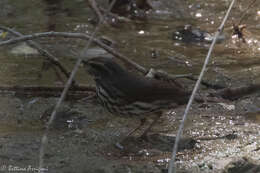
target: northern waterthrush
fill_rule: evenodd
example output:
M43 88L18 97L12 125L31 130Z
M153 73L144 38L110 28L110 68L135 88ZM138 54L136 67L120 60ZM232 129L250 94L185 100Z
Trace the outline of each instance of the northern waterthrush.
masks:
M104 108L105 108L110 112L114 114L118 114L124 116L138 116L141 120L141 124L136 130L143 125L145 118L146 117L155 113L158 114L157 115L153 122L145 131L142 136L144 137L150 129L161 116L161 111L167 109L172 108L172 106L186 104L191 94L178 86L173 85L165 81L157 80L152 78L148 78L140 75L129 72L123 68L111 58L97 57L86 61L85 63L88 71L93 77L96 83L96 90L98 98Z

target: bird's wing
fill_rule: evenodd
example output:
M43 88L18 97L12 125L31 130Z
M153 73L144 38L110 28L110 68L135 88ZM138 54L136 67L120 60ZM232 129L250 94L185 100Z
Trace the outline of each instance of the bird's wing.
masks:
M141 76L134 76L130 74L130 76L126 78L122 79L118 78L117 80L120 80L120 86L118 85L119 83L115 81L115 86L121 88L121 91L129 98L129 102L138 101L148 102L152 102L158 100L170 100L175 103L179 104L183 104L187 103L188 99L189 99L190 93L179 87L174 85L169 84L168 82L155 80L156 79L152 79ZM128 82L131 81L133 82Z

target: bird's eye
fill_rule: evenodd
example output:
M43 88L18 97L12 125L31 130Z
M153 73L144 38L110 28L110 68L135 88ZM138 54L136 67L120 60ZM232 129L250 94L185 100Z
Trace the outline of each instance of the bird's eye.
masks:
M108 72L106 68L104 68L104 66L97 64L91 64L92 69L98 73L105 74L109 73L109 70Z

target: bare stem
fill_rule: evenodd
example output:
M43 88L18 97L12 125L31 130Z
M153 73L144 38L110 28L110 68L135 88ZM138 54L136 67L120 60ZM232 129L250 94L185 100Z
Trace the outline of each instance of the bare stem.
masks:
M195 85L192 93L188 103L185 110L180 126L176 137L175 143L173 147L172 157L170 162L169 165L168 173L176 173L176 167L175 163L176 155L178 148L178 144L180 140L182 133L183 133L184 123L188 116L188 113L196 94L199 88L201 81L206 70L207 65L210 59L211 54L215 45L216 41L218 37L222 31L225 23L229 15L235 1L236 0L233 0L230 5L228 10L221 24L216 33L213 41L210 47L200 74L198 79Z
M42 48L39 44L31 40L26 40L29 45L34 48L38 50L40 53L41 54L45 57L46 57L46 59L59 68L62 73L68 78L69 78L70 74L66 68L62 66L62 65L56 57L46 50ZM7 31L12 34L16 36L23 37L24 37L24 35L10 28L3 26L0 25L0 29ZM1 41L0 44L2 43Z
M82 59L79 57L75 65L69 78L61 95L55 107L47 124L47 126L45 132L42 137L41 144L40 152L39 157L39 172L42 173L44 172L44 162L45 148L47 147L48 139L48 134L52 123L56 117L56 114L58 109L65 98L68 91L74 78L77 71L81 63ZM94 31L90 37L83 51L85 51L88 49L100 27L103 23L103 20L100 20ZM110 11L113 6L113 5L115 2L115 0L113 0L113 1L109 7L108 11Z
M44 37L57 37L72 38L76 38L86 40L90 40L91 38L92 37L86 34L80 33L59 32L56 32L50 31L52 32L35 33L30 35L26 35L15 38L0 42L0 46L6 45L13 44L20 42L29 40ZM122 61L136 68L136 69L144 74L148 74L148 70L142 66L135 62L130 59L124 55L120 53L111 47L103 43L103 42L96 38L92 38L92 41L100 47L102 48ZM163 77L167 79L169 79L173 81L176 80L176 76L162 71L155 71L155 76L159 77Z

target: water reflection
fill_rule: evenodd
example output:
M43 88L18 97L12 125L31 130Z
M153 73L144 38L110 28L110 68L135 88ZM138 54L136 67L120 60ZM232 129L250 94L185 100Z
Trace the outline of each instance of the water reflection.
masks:
M190 24L210 33L214 33L220 23L225 11L226 4L205 1L189 2L180 6L173 7L169 4L160 1L160 2L153 3L154 7L154 11L147 22L139 22L133 21L129 23L121 23L119 28L106 27L99 33L110 38L118 45L116 49L128 57L148 68L160 64L165 64L162 69L175 74L197 73L200 68L207 51L208 47L197 46L184 44L177 40L172 40L172 33L176 31L178 27L186 24ZM93 25L86 20L95 15L92 10L87 7L85 1L74 1L76 2L61 0L43 0L37 3L32 0L28 0L29 3L21 4L17 3L13 4L9 2L16 10L16 15L20 18L15 23L13 18L11 26L24 30L24 33L28 33L28 29L32 32L39 32L43 30L52 31L59 31L57 30L90 33L93 31ZM227 76L235 74L242 74L250 68L254 69L255 77L259 79L259 69L256 64L260 64L258 56L260 49L259 25L255 22L259 19L259 11L254 8L248 10L248 14L254 16L243 22L249 27L245 28L251 33L245 36L246 43L231 40L232 30L228 28L232 27L232 22L227 23L224 31L227 36L223 43L216 46L214 50L213 63L214 67L221 68L215 73L210 75L216 78L223 75ZM68 54L61 42L55 45L47 40L45 44L49 46L54 50L60 50L64 54ZM178 12L183 12L186 17L180 20L176 20L172 17L176 7ZM236 7L234 9L233 20L238 23L242 10ZM38 10L30 11L30 15L23 13L28 4L36 6ZM167 63L170 57L176 57L182 64L177 62L171 63ZM71 39L70 41L76 40L74 45L76 49L82 43L75 39ZM190 68L183 67L183 64L189 62L194 65ZM168 11L172 13L172 16L162 13L157 15L156 11L164 12ZM184 5L188 10L184 12L181 10ZM187 18L193 11L193 18ZM64 41L64 45L69 45L72 43ZM248 80L247 74L242 76ZM2 57L9 60L14 58ZM10 18L4 22L11 22ZM222 74L218 76L219 70ZM16 24L20 22L24 25ZM53 41L57 42L56 37Z
M70 15L69 10L68 8L64 9L63 6L63 1L65 0L43 0L43 1L46 5L46 7L44 11L48 18L47 21L47 30L50 31L54 31L56 30L56 26L58 22L57 23L59 16L60 18L59 14L61 13L65 13L66 15Z

